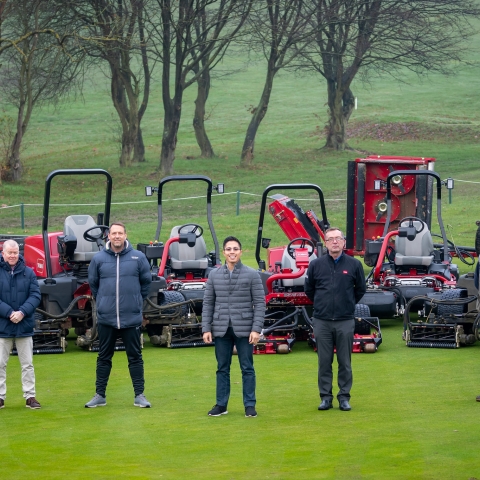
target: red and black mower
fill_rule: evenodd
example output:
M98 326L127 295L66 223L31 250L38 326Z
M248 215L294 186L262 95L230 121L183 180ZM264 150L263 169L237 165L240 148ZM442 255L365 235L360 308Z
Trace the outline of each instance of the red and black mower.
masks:
M207 346L203 341L200 322L198 317L201 313L204 292L209 272L220 265L220 255L219 246L212 219L211 201L213 189L223 194L223 184L213 185L210 178L200 175L180 175L166 177L160 180L158 187L146 187L146 193L148 197L156 192L158 196L158 220L155 238L152 242L138 244L137 248L145 254L150 262L153 276L163 279L164 283L154 296L147 300L149 306L144 311L146 322L146 329L152 344L172 348ZM173 227L168 238L164 243L160 241L163 218L162 203L165 185L170 182L193 182L206 182L206 208L207 221L215 249L208 252L203 234L205 229L196 223L188 223Z
M24 256L26 264L34 270L37 276L42 296L42 302L37 312L36 328L33 339L35 353L64 353L66 345L65 338L70 328L74 328L78 336L77 341L81 346L87 345L92 347L96 328L96 319L94 303L87 281L88 265L94 254L103 248L108 229L107 225L109 220L112 188L112 179L109 173L100 169L53 170L46 178L44 200L42 226L42 234L26 237L24 244ZM90 215L70 215L65 219L63 231L48 232L52 181L56 176L92 175L105 177L106 192L104 211L98 214L96 222ZM81 339L86 340L83 345Z
M257 234L256 251L256 258L265 290L267 311L261 338L254 351L259 354L278 353L289 353L296 340L307 340L315 349L315 342L311 317L313 308L311 301L304 292L304 277L310 261L326 253L323 247L324 233L329 226L323 194L319 186L312 184L277 184L268 186L263 193ZM264 229L264 214L269 191L276 190L313 190L318 196L321 215L320 220L312 210L305 211L293 200L283 194L277 194L270 197L274 200L268 205L268 211L290 240L288 246L270 247L270 239L263 237ZM356 312L357 320L355 332L355 340L352 348L353 352L376 351L381 341L379 318L371 317L366 305L357 305L364 310ZM260 246L267 249L267 263L260 258Z
M436 347L453 348L462 344L472 344L475 340L472 330L473 321L467 315L467 304L472 301L466 289L458 288L457 281L459 277L458 266L453 263L441 214L441 195L442 181L436 172L425 170L410 171L400 170L388 175L385 185L378 183L378 190L386 188L387 215L383 235L379 238L365 241L365 264L373 268L366 281L370 291L391 291L397 299L397 310L404 316L404 337L409 347ZM427 222L417 217L409 216L399 220L397 228L389 231L392 210L391 191L392 179L408 175L431 177L436 180L437 220L442 242L435 245ZM413 321L410 314L411 310L418 312L418 321Z

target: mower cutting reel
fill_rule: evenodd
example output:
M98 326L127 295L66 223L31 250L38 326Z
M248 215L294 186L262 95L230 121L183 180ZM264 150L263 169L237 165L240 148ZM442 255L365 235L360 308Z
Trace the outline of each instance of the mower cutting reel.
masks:
M144 310L145 328L153 345L174 348L205 346L201 330L201 323L198 317L201 313L204 293L208 276L211 270L218 267L220 263L220 250L212 219L211 200L213 189L223 194L224 188L222 183L214 187L210 178L199 175L180 175L166 177L160 180L158 187L146 187L146 195L158 194L158 221L155 237L152 242L138 244L136 248L145 254L150 263L153 277L161 280L162 284L156 292L152 292L147 301L148 305ZM207 253L207 249L203 234L205 229L196 223L188 223L174 227L165 243L160 241L163 219L163 194L165 185L170 182L206 182L207 221L215 249Z
M403 337L408 347L425 348L457 348L474 344L479 337L479 322L480 316L478 310L467 311L468 304L478 297L467 296L466 289L457 289L445 292L439 296L421 296L413 297L406 305L403 324L404 328ZM416 319L412 319L411 309L413 305L417 306L423 303L423 310L419 312Z

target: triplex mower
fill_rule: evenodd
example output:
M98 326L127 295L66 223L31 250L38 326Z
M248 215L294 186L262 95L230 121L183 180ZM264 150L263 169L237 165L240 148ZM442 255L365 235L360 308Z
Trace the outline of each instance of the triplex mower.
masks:
M160 180L158 187L146 187L146 196L158 193L158 220L155 239L149 243L140 243L136 247L145 254L150 262L153 276L164 279L164 285L158 292L158 297L147 300L150 306L143 311L146 321L146 329L152 344L171 348L207 346L202 340L201 323L198 317L201 313L203 298L208 275L211 270L218 267L220 262L220 251L212 220L211 199L213 189L223 194L223 184L213 185L209 177L198 175L181 175L166 177ZM208 226L213 240L214 250L207 253L207 249L203 234L205 229L196 223L188 223L173 227L168 238L164 243L160 241L163 217L162 212L162 203L164 187L168 182L203 182L207 183L206 197Z
M441 214L441 194L442 182L438 174L432 171L424 170L411 171L401 170L390 173L386 181L386 193L387 215L383 235L378 239L366 240L364 260L367 266L373 267L367 279L368 290L365 299L377 290L392 292L397 300L396 310L404 315L404 337L409 347L435 347L454 348L462 344L471 344L476 341L472 329L475 316L467 315L467 306L472 300L466 289L456 287L459 276L457 265L453 264ZM436 207L438 225L442 242L435 245L427 223L418 217L406 217L399 220L397 229L389 230L392 213L391 190L392 178L408 175L429 176L436 180L437 203ZM417 311L418 322L412 321L410 312ZM468 251L460 252L460 256L465 255L473 260L472 256ZM383 185L379 183L377 188L382 189Z
M267 187L263 192L259 219L255 254L265 291L267 309L264 328L259 342L253 352L259 354L289 353L296 339L306 340L315 347L312 323L312 303L304 292L304 277L310 261L325 253L323 246L324 233L329 226L327 218L323 193L319 186L312 184L275 184ZM268 195L272 190L312 190L318 194L319 204L322 217L320 221L311 210L305 212L290 198L282 194L272 195L273 202L268 205L268 210L290 240L288 246L270 247L270 239L263 237L265 209ZM358 305L357 319L354 342L352 352L374 352L382 341L378 318L371 317L367 306ZM260 247L267 248L267 262L260 258Z
M109 173L101 169L54 170L46 178L42 226L42 234L24 238L24 256L26 264L34 270L37 276L42 296L42 302L36 313L36 327L33 339L35 353L64 353L67 344L66 337L70 328L74 328L77 335L76 345L91 351L98 351L95 302L92 296L88 282L88 266L94 255L104 248L108 233L113 179ZM47 231L50 212L51 186L54 178L60 176L81 176L98 176L105 178L105 202L103 212L99 213L96 222L89 214L70 215L65 219L63 231L53 232ZM156 300L156 292L165 285L165 279L153 278L150 294ZM124 348L120 339L116 346L117 351Z

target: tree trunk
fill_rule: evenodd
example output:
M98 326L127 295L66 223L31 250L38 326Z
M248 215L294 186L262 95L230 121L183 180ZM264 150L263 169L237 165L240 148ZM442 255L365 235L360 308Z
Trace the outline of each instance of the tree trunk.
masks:
M348 146L346 140L346 125L348 121L345 116L344 106L343 102L344 94L334 81L327 80L328 86L328 96L329 116L329 120L326 126L327 134L325 148L329 148L340 151L345 150Z
M10 150L11 154L9 156L7 160L6 167L6 171L4 174L5 181L16 182L21 179L23 171L23 165L20 158L20 152L23 136L23 130L21 126L17 130Z
M181 115L181 94L179 98L177 97L167 105L164 103L165 116L164 123L164 129L162 139L162 144L159 169L162 175L173 175L173 165L175 158L175 153L177 142L177 137Z
M250 167L253 163L255 138L260 124L266 115L273 86L273 80L276 72L271 62L269 62L266 79L261 98L254 112L246 133L241 155L240 166L244 168Z
M141 128L138 126L136 139L134 145L134 154L133 161L138 163L145 162L145 147Z
M205 106L208 98L210 85L210 73L207 67L197 81L197 97L195 101L195 109L193 123L196 139L201 152L201 156L205 158L213 158L215 155L212 146L205 129Z

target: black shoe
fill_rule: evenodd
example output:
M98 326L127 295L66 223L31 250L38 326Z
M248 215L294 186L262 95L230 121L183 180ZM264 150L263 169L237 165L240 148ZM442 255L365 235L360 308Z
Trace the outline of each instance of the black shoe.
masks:
M208 412L208 416L218 416L227 414L228 412L225 406L216 405Z
M327 410L333 408L332 401L333 400L328 400L324 399L326 400L322 400L321 404L319 405L318 410Z
M339 402L339 406L340 410L345 411L350 411L351 409L351 407L348 401L349 400L342 400Z
M253 406L249 406L245 408L245 417L257 417L257 413L254 407Z
M480 402L480 395L476 397L476 401L479 402Z

